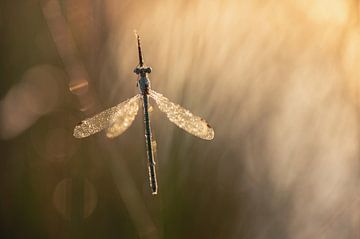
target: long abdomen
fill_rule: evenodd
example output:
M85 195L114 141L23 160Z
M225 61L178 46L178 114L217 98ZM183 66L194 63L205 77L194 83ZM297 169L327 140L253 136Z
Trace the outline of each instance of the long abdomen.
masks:
M148 100L149 102L149 96L146 94L144 94L143 97L144 114L145 130L145 135L147 151L147 154L149 162L149 168L150 186L153 194L157 194L157 183L156 178L155 163L152 145L152 139L150 121L148 109L149 107Z

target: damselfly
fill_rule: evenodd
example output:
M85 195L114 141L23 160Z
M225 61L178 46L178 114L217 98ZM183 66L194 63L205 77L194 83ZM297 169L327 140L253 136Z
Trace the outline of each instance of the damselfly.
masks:
M141 93L129 99L90 118L81 121L74 129L74 137L81 138L87 137L100 131L106 129L106 137L113 138L118 136L128 129L134 120L139 108L140 99L143 103L146 147L149 166L149 170L150 186L153 194L157 194L157 186L152 137L149 114L149 96L155 101L161 111L165 113L170 121L189 133L203 139L210 140L214 138L214 131L208 123L203 119L192 114L191 112L172 102L161 94L156 92L150 88L150 81L148 76L151 72L151 67L144 65L143 57L141 48L140 37L136 33L139 59L139 63L133 71L138 75L138 80L137 84Z

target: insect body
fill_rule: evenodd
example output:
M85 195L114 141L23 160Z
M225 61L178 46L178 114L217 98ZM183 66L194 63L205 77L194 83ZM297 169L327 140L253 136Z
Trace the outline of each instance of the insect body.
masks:
M172 122L189 133L206 140L210 140L214 138L214 131L206 121L178 105L173 103L162 95L150 89L150 81L147 75L151 73L151 68L144 65L140 41L140 37L137 35L139 62L138 66L133 71L139 76L138 85L140 92L141 93L90 118L84 120L74 128L74 136L77 138L84 138L100 131L106 129L106 137L113 138L123 133L132 123L138 111L140 99L143 101L143 106L145 130L145 136L149 170L150 186L153 194L157 194L157 187L154 155L149 112L149 99L150 97L155 100L160 110L165 113L171 122Z

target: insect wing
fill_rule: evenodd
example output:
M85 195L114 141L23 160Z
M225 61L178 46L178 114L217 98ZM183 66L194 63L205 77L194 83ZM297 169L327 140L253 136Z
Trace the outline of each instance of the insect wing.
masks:
M109 138L113 138L118 136L120 135L130 127L134 120L139 108L139 100L141 95L139 93L138 95L132 98L125 104L121 107L119 109L113 116L111 120L108 128L106 132L106 136Z
M134 114L133 111L127 112L123 110L127 108L128 110L129 106L135 107L133 102L137 102L137 110L138 108L138 100L140 96L139 94L121 103L102 112L90 118L86 119L82 121L75 127L73 135L77 138L84 138L94 134L110 126L110 124L113 120L114 117L118 116L118 112L123 112L127 115L130 114ZM131 122L127 121L130 125L125 128L126 129L130 126ZM126 118L128 116L122 116Z
M150 95L156 102L160 110L166 114L170 121L177 125L179 127L191 134L203 139L210 140L214 138L214 131L211 127L205 120L200 117L194 115L189 111L178 105L172 102L161 94L158 93L150 89Z

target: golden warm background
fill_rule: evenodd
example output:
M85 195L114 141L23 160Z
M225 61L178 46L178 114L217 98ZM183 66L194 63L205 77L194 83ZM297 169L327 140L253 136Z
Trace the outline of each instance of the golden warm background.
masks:
M1 238L215 238L288 239L319 238L360 238L359 145L360 2L355 0L212 1L208 0L183 1L53 0L44 1L32 0L22 1L2 0L0 4L0 135L1 141L0 180L0 218ZM174 126L153 104L152 125L157 144L157 159L159 194L153 197L149 190L142 118L140 113L132 127L117 139L108 141L103 133L81 140L73 138L72 131L77 122L137 94L136 75L132 72L138 61L134 28L141 34L145 62L153 68L151 78L154 89L206 119L215 128L215 140L208 142L191 136Z

